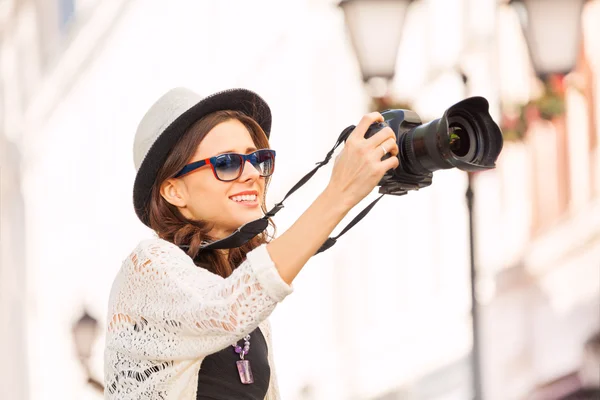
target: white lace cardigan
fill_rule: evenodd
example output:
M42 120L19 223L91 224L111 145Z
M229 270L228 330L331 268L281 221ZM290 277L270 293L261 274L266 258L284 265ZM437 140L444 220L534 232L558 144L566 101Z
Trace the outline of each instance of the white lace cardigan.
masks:
M175 245L162 239L155 238L142 241L124 261L112 286L108 309L106 343L104 358L105 399L133 400L143 399L180 400L196 400L198 374L204 357L233 344L259 326L266 339L271 373L269 388L265 400L280 400L272 354L270 329L267 319L278 303L294 290L281 279L264 245L247 254L247 259L226 279L195 265L190 257Z

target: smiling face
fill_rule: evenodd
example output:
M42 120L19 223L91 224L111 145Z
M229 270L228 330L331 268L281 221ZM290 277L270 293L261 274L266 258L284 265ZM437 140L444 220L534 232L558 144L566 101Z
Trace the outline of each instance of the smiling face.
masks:
M266 182L257 169L246 161L241 177L231 182L223 182L216 178L210 165L206 165L178 178L167 179L160 187L160 193L168 202L177 207L180 213L189 220L204 221L212 225L209 235L216 239L225 237L243 224L262 217ZM195 152L186 164L216 156L225 153L248 154L267 146L261 146L253 140L253 136L245 124L236 119L230 119L219 123L209 130L197 147Z

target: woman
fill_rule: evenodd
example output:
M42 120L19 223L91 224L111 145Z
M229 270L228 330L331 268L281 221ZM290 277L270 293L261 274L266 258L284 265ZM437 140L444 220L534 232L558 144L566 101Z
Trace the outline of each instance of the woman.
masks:
M363 137L370 124L383 120L379 112L365 115L349 137L334 166L328 186L290 228L279 237L270 240L264 232L237 249L202 250L206 243L225 238L242 225L264 216L267 182L274 169L275 152L269 148L271 114L268 105L256 93L243 89L223 91L203 99L187 89L177 88L162 96L147 112L138 126L134 143L134 159L137 173L134 185L134 207L140 220L155 231L158 237L142 241L125 260L114 282L109 301L105 362L105 399L279 399L267 319L277 304L292 292L292 282L308 260L319 248L346 214L374 188L386 171L399 165L397 157L381 158L388 153L397 155L398 150L393 132L388 127L367 140Z

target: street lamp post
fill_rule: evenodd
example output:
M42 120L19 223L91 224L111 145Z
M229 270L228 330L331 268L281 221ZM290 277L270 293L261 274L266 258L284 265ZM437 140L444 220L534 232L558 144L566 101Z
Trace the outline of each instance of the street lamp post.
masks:
M581 45L582 29L582 11L586 0L511 0L510 3L517 11L529 51L532 63L538 77L545 81L551 74L565 75L575 68Z
M92 347L98 335L98 321L85 311L81 318L73 325L72 331L73 339L78 357L82 366L88 377L88 383L96 390L100 392L104 392L104 388L103 384L92 377L89 365L89 360L91 357L92 351Z
M467 171L467 189L465 195L467 206L469 227L468 225L469 239L470 281L471 309L472 345L470 360L471 366L472 395L474 400L483 400L483 390L481 364L481 341L479 304L476 291L476 284L478 279L476 261L474 204L475 196L473 188L473 183L474 173Z
M408 8L412 0L343 0L338 4L344 13L348 33L360 67L363 81L367 84L374 86L374 80L383 79L386 83L383 89L372 94L374 98L383 98L387 93L387 83L393 79L395 72L397 55L401 37L403 25ZM382 27L386 28L382 36Z

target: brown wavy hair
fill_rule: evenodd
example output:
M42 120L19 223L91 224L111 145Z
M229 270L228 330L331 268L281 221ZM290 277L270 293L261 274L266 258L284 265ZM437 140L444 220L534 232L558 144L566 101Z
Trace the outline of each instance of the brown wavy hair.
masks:
M223 277L228 277L239 264L246 258L246 254L260 245L268 242L272 238L266 231L251 240L239 248L229 249L228 256L225 251L215 250L200 250L203 241L212 241L216 239L208 235L214 225L208 221L190 220L184 217L177 207L166 201L160 193L160 186L166 180L175 176L184 166L190 162L198 146L210 131L220 123L230 120L238 120L247 128L255 145L259 149L270 148L267 136L258 123L247 115L237 111L218 111L205 116L193 124L184 134L169 153L165 162L158 172L156 180L152 190L149 206L149 222L152 229L157 233L159 237L180 247L187 246L184 250L193 259L195 264ZM262 199L261 207L266 213L265 199L270 177L266 177L265 194ZM270 220L270 225L275 229L274 223Z

